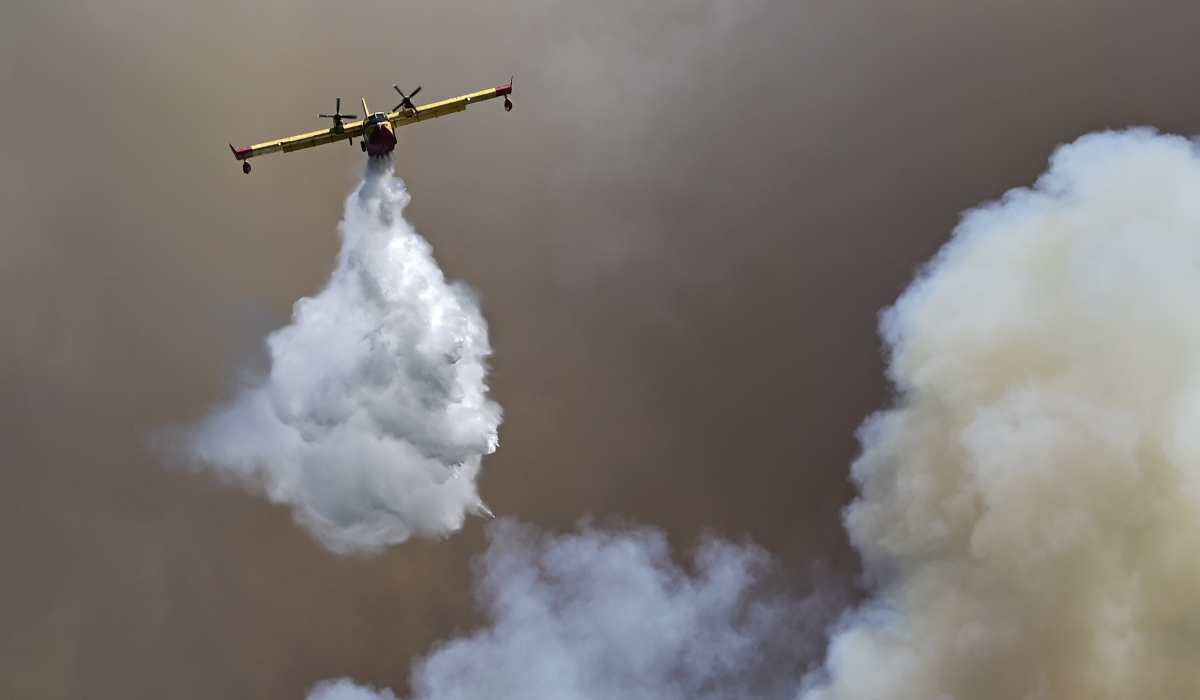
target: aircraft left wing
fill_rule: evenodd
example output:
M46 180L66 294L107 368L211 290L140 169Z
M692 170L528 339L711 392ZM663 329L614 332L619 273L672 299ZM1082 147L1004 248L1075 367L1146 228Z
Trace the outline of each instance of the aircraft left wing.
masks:
M242 148L235 148L229 144L237 160L245 160L251 157L278 152L290 152L344 140L348 140L362 136L364 121L358 121L345 124L340 134L335 128L312 132L275 141L266 142Z

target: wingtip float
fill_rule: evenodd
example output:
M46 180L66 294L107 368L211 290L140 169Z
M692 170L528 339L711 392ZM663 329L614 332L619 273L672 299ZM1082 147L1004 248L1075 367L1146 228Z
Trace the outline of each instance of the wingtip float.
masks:
M421 89L420 85L407 95L397 85L393 86L402 99L390 112L371 112L364 98L362 102L364 117L359 121L347 122L346 119L359 119L357 115L340 113L340 97L336 101L335 113L331 114L320 114L319 118L333 119L333 126L327 129L241 148L230 147L236 160L242 161L242 171L247 174L251 172L249 158L277 152L290 152L345 140L352 143L359 138L361 150L370 157L382 157L391 153L396 146L395 128L462 111L472 104L500 97L504 99L504 110L511 111L512 78L508 84L432 104L417 106L411 100Z

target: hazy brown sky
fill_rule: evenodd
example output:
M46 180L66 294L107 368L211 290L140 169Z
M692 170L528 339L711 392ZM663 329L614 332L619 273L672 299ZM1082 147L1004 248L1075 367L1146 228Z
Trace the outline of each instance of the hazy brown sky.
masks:
M205 414L260 357L262 335L286 321L292 302L324 284L338 246L334 225L362 166L358 149L332 147L263 159L244 177L224 144L242 145L315 128L336 97L390 108L393 82L435 100L515 80L513 113L492 104L400 132L397 169L414 195L409 214L448 273L479 290L495 348L493 390L506 412L499 451L485 461L481 492L496 513L564 529L584 515L618 516L663 527L682 545L705 529L756 540L801 569L816 560L849 577L856 570L839 522L857 423L887 400L875 318L948 235L960 211L1036 178L1053 146L1095 129L1141 124L1190 135L1200 129L1200 4L1176 0L859 0L414 2L178 3L143 0L10 0L0 5L0 667L0 696L30 698L298 698L314 680L341 675L403 689L411 657L472 621L469 558L484 548L480 521L446 542L405 544L376 559L337 559L263 499L163 463L146 449L147 437Z

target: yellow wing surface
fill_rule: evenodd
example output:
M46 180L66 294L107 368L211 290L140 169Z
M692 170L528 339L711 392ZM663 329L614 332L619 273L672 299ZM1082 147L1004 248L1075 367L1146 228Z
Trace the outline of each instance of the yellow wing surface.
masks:
M470 105L499 97L507 97L512 91L511 82L510 84L435 103L424 105L414 110L405 110L387 114L388 121L398 127L463 111Z
M362 136L364 120L345 124L341 133L332 128L259 144L239 149L232 149L237 160L244 160L251 157L264 155L277 152L289 152L354 138Z
M394 128L463 111L470 105L499 97L505 97L507 109L511 104L507 98L513 89L510 84L411 109L404 109L384 115L370 116L363 120L344 123L340 131L335 127L278 140L265 142L242 148L231 148L237 161L277 152L289 152L356 138L361 138L369 127L380 121L377 117L383 116ZM365 99L362 106L366 109Z

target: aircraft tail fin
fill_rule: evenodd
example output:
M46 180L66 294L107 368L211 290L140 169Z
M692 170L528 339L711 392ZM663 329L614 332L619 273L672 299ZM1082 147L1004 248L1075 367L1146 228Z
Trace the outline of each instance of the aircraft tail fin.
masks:
M361 100L364 112L364 119L368 118L371 114L366 102L364 98L360 98Z

